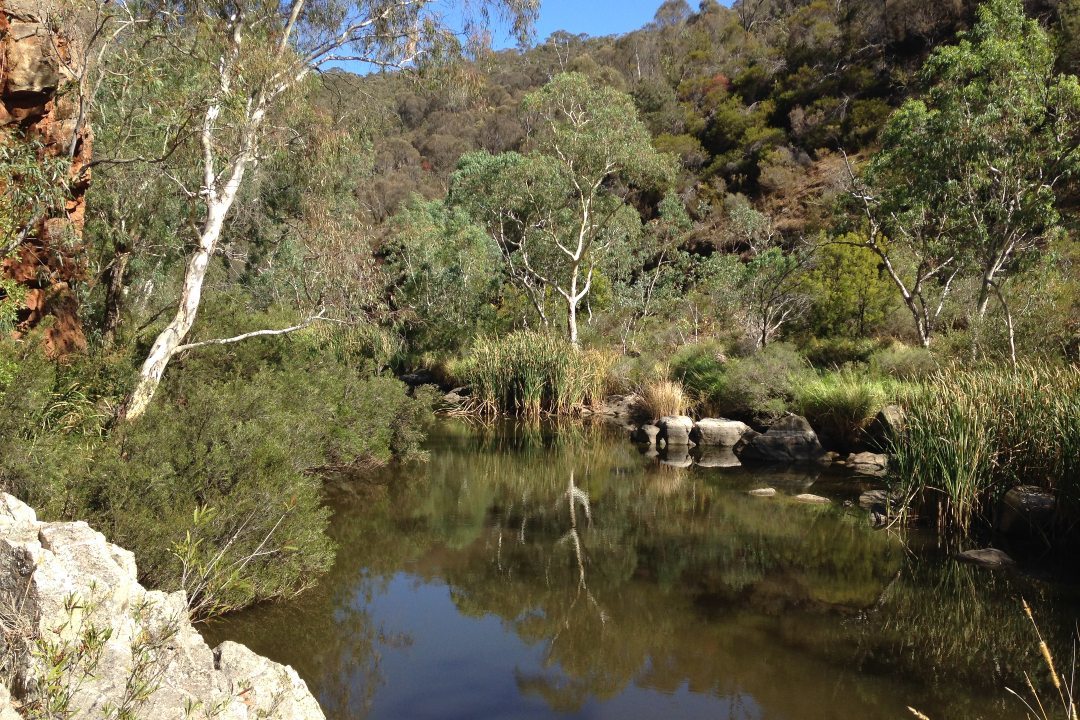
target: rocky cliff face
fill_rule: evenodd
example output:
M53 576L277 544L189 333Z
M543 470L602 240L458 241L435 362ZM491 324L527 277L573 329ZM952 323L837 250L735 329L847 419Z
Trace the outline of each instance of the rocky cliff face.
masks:
M86 76L87 39L93 28L82 27L88 22L71 8L76 4L53 0L0 0L0 146L31 151L41 164L59 164L67 178L62 189L63 206L45 214L34 208L19 208L6 233L12 236L0 238L4 251L14 248L10 257L0 256L0 267L5 277L13 278L27 290L24 309L20 314L20 331L27 331L47 317L55 318L46 334L47 349L54 354L64 354L85 346L73 285L82 279L86 267L81 240L93 137L85 116L80 78ZM28 182L23 178L7 173L0 175L0 185Z
M227 642L212 651L187 619L184 594L147 591L137 583L134 557L130 552L111 544L85 523L46 523L37 521L34 511L11 496L0 493L0 668L11 689L7 699L0 684L0 720L13 716L14 709L58 711L62 702L67 716L82 718L144 718L156 720L211 718L222 720L324 720L323 712L294 670L262 658L239 644Z

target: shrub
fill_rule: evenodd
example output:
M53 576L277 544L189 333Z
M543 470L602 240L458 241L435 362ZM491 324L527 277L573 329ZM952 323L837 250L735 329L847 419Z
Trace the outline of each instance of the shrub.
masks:
M672 376L692 392L702 413L744 420L759 426L766 425L787 411L794 397L796 386L806 378L812 377L805 360L791 345L774 342L752 356L725 359L708 345L694 346L683 350L672 360Z
M895 343L889 347L876 351L869 359L870 370L878 375L891 377L900 380L916 380L926 378L938 370L938 362L928 349L909 347L901 343Z
M880 346L877 341L867 338L830 337L826 338L813 338L804 345L802 350L811 365L818 368L833 369L838 369L849 365L867 363L875 352Z
M581 350L562 338L549 334L531 331L518 331L501 338L482 337L477 339L470 354L453 371L460 381L471 386L479 411L490 414L509 413L535 417L546 414L573 414L588 405L600 403L604 398L615 359L613 355L599 351Z
M362 376L324 355L321 361L306 357L304 343L266 342L271 363L247 362L258 355L249 349L209 349L174 365L146 416L107 431L102 398L73 380L72 371L35 356L22 361L12 386L20 389L0 396L0 432L7 448L0 461L0 483L38 509L43 518L87 520L115 542L136 552L143 583L167 590L186 589L195 616L209 616L271 598L289 596L309 586L332 563L334 548L325 533L330 513L322 504L321 471L369 465L418 454L426 408L392 378Z
M682 386L677 382L669 380L656 380L645 384L640 390L641 404L642 412L654 421L664 416L672 416L683 415L688 411L689 403Z
M795 390L795 407L797 412L807 418L816 429L843 449L849 450L858 444L864 430L878 413L896 394L898 388L894 382L870 378L850 371L829 374L800 383Z
M1010 487L1020 484L1036 485L1056 493L1060 503L1075 510L1080 499L1080 371L1077 367L1023 364L1015 368L995 367L971 370L952 369L939 372L926 381L909 387L901 397L907 411L906 430L893 449L895 474L900 486L925 510L934 511L940 528L967 530L977 517L986 517L995 500Z

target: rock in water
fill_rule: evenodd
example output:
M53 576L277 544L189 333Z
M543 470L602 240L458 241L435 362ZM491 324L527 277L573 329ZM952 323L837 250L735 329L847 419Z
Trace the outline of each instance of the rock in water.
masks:
M15 700L24 703L34 700L45 672L59 671L61 686L71 691L69 709L76 717L105 717L105 708L121 706L131 688L147 682L146 701L136 704L135 717L158 720L186 720L192 707L199 714L220 708L213 716L219 720L326 720L318 704L294 669L274 663L235 643L224 643L213 652L189 621L184 594L145 590L138 582L133 553L113 545L84 522L46 523L37 521L34 511L8 494L0 496L0 603L11 610L10 627L19 629L21 645L9 646ZM73 659L99 644L101 654L94 671L83 679L76 661L64 667L47 665L58 654L37 652L47 644ZM148 667L136 658L150 658Z
M748 494L755 497L771 497L775 496L778 492L773 488L767 487L765 488L761 488L750 490Z
M997 529L1005 533L1024 532L1043 536L1051 532L1056 510L1056 499L1054 494L1035 486L1016 486L1007 491L998 506L996 520Z
M658 435L660 432L660 428L654 425L645 425L636 429L631 435L631 440L636 443L645 445L656 446Z
M793 497L796 501L808 504L815 504L822 505L831 504L831 500L822 496L808 493L804 493Z
M800 416L791 415L775 422L766 433L762 434L751 430L747 431L733 449L742 462L796 463L815 462L825 454L816 434L808 422Z
M696 422L691 433L691 439L698 444L705 446L734 447L750 428L744 423L732 420L705 418Z
M888 458L886 455L867 452L849 454L845 462L846 466L857 474L862 475L876 477L880 477L886 474Z
M664 441L665 446L675 445L688 447L694 444L689 437L694 425L693 419L686 416L664 416L657 423L659 430L658 439Z
M979 549L970 550L959 553L955 556L958 560L989 568L1000 568L1014 565L1015 561L1008 555L1002 551L994 548Z

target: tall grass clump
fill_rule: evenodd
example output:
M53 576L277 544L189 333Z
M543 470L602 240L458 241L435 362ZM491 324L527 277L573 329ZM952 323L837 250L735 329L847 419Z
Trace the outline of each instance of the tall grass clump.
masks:
M1060 505L1077 509L1080 498L1080 368L1025 363L1013 368L953 369L938 372L925 381L907 387L900 398L907 411L906 429L893 448L894 468L902 488L925 510L935 514L940 528L967 531L976 518L986 518L994 502L1009 488L1018 484L1033 485L1055 493Z
M506 413L534 417L551 414L565 415L578 413L582 408L602 402L615 358L608 353L578 348L562 338L536 331L519 331L500 338L482 337L477 339L469 356L459 364L455 374L464 382L470 385L479 411L486 414Z
M812 425L825 435L846 448L854 447L862 437L863 432L881 409L895 398L900 385L893 381L874 378L848 371L823 375L803 382L796 386L794 406L797 412L807 418Z
M643 415L648 415L653 421L665 416L685 415L689 408L690 402L682 386L679 382L661 379L648 382L643 385L639 391L640 401L639 406Z

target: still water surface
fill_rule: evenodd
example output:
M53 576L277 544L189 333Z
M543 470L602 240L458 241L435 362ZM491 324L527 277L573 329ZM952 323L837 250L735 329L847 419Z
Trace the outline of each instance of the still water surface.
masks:
M332 533L341 547L335 567L316 589L290 602L266 605L230 617L207 628L212 643L231 638L298 670L331 718L442 720L485 718L751 719L910 718L909 704L935 718L1024 718L1023 707L1003 689L1021 687L1023 671L1040 672L1033 631L1019 609L1021 595L1032 602L1043 632L1066 658L1080 599L1073 585L1028 574L999 574L956 563L928 543L871 529L859 509L842 506L860 491L850 480L804 471L752 471L742 468L674 468L642 455L619 434L575 428L541 429L510 425L481 429L447 421L432 433L429 464L387 469L372 480L331 483ZM833 497L831 508L797 504L788 496L808 491ZM776 486L778 498L749 497L749 488Z

